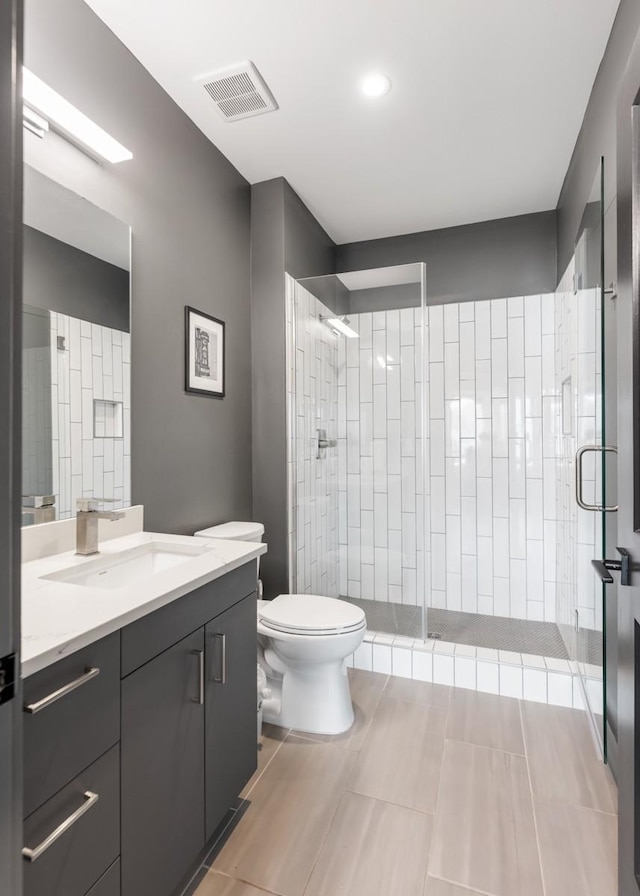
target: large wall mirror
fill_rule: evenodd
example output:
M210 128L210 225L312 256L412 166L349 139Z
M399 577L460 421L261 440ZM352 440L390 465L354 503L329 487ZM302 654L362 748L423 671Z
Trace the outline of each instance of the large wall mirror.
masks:
M130 506L130 227L28 165L24 168L23 447L22 520L27 525L74 517L77 498L92 496L116 500L112 507Z

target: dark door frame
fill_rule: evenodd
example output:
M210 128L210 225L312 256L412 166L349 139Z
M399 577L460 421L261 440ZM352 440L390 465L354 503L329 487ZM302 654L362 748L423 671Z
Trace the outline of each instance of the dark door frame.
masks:
M21 698L19 676L20 618L20 528L21 458L22 196L22 114L21 85L23 0L2 0L0 6L0 660L11 654L15 657L16 684L12 696L0 706L0 892L12 896L21 895L22 793Z
M636 531L637 515L635 511L640 485L640 464L634 462L634 455L640 447L640 386L638 382L640 371L640 163L640 37L637 37L619 91L617 113L617 138L618 346L618 544L628 549L635 563L640 562L640 533ZM640 742L636 735L636 714L640 725L640 688L635 687L640 675L640 573L633 572L631 586L618 586L618 778L619 800L618 845L619 852L618 875L620 896L640 896L640 775L636 775Z

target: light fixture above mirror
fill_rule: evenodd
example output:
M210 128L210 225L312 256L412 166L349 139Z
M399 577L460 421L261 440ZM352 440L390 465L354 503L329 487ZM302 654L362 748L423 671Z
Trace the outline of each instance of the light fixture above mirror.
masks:
M23 125L42 139L50 127L90 155L114 164L134 158L132 153L104 130L29 70L23 67Z
M320 320L328 326L333 331L337 334L343 335L348 338L359 338L359 334L350 325L349 319L345 316L341 317L327 317L321 316Z

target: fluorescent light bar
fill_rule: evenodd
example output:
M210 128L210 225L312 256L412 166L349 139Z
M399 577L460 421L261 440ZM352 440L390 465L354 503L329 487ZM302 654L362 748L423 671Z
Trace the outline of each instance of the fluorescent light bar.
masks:
M131 159L132 153L40 79L27 69L23 68L23 101L46 117L53 128L78 143L89 151L112 163L116 163Z
M341 318L337 317L328 318L322 318L331 328L348 338L359 338L359 334L350 326L348 318L345 316Z
M23 104L23 123L24 127L37 136L42 139L45 133L49 131L49 124L47 120Z

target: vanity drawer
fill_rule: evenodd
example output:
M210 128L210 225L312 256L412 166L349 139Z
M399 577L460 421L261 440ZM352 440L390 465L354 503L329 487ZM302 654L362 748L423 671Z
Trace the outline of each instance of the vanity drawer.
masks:
M25 820L23 833L25 848L33 851L30 858L23 853L23 896L85 896L118 857L120 844L120 812L119 747L115 746ZM57 839L52 834L62 829Z
M28 678L24 681L24 816L29 815L118 741L120 736L120 633L115 633L90 646L66 657Z
M122 674L123 678L213 619L256 590L257 578L257 567L254 559L242 566L174 601L122 629Z
M86 895L89 896L120 896L121 892L120 879L121 870L120 867L120 859L118 859L113 864L102 876Z

